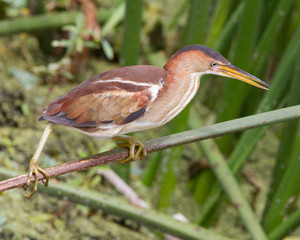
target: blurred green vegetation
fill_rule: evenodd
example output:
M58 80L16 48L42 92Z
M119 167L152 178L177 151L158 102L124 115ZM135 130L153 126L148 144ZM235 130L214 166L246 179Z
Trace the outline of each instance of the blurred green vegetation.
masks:
M189 0L145 1L99 0L87 1L94 6L87 15L83 12L85 1L50 0L20 0L16 1L0 0L0 161L2 168L22 173L26 171L45 124L37 121L42 111L50 102L63 94L79 83L101 72L123 65L150 64L162 67L172 53L187 44L204 44L217 50L236 66L256 76L272 86L268 92L250 86L238 81L209 75L202 78L199 93L188 107L170 123L160 128L133 134L141 140L150 139L165 135L274 109L300 104L300 14L300 0ZM289 235L300 235L299 177L300 173L300 142L299 121L295 120L283 124L255 129L210 140L177 147L149 155L145 160L133 162L124 166L110 166L131 185L134 189L152 208L169 215L179 212L186 216L189 221L208 228L212 231L234 239L259 239L243 228L246 222L242 221L224 193L224 188L208 165L216 159L223 163L227 161L247 200L269 239L281 239ZM72 199L38 194L28 201L21 197L23 193L18 190L11 190L0 195L0 232L1 239L118 239L163 239L163 234L125 219L123 215L112 216L104 214L99 210L85 206L84 202L72 202ZM41 167L48 167L115 148L113 141L97 141L65 127L58 127L50 136L41 159ZM98 174L96 169L65 175L51 181L61 181L77 189L87 189L122 198L115 188ZM256 185L260 186L258 196L254 196ZM94 25L84 24L88 16ZM98 20L93 22L92 12ZM100 38L94 35L100 30Z

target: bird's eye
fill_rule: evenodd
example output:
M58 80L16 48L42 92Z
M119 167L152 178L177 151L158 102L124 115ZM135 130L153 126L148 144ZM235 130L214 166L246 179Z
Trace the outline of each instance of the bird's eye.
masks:
M219 64L217 62L211 62L211 67L215 67Z

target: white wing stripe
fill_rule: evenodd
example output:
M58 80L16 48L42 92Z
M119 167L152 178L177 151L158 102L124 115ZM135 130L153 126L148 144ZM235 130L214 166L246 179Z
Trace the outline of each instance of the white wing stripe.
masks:
M159 85L152 85L149 89L151 96L151 102L152 102L157 98L158 94L158 93L161 88Z
M100 83L112 83L114 82L126 84L131 84L137 86L147 86L145 87L160 86L157 84L151 84L138 82L127 80L125 80L121 78L115 78L115 79L99 80L94 82L93 84Z
M100 80L99 80L93 83L93 84L100 83L114 83L114 82L126 84L131 84L135 86L142 86L149 87L149 89L151 96L151 102L152 102L157 98L159 91L163 86L164 84L161 78L158 83L159 84L151 84L138 82L127 80L125 80L121 78L114 78L116 79Z

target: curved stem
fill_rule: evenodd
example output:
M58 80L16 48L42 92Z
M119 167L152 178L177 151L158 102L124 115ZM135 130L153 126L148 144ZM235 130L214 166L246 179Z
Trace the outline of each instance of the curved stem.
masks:
M264 113L254 115L208 126L163 137L145 142L145 146L147 153L153 152L176 146L190 143L220 136L231 133L264 126L295 119L300 118L300 105L289 107ZM128 149L118 149L107 152L98 154L82 159L78 161L70 162L45 169L49 176L50 177L58 176L64 174L110 163L117 162L128 157ZM4 180L0 182L0 192L22 186L26 183L27 178L27 174L10 179ZM38 180L45 179L43 174L38 174ZM34 181L35 177L32 177L32 181Z

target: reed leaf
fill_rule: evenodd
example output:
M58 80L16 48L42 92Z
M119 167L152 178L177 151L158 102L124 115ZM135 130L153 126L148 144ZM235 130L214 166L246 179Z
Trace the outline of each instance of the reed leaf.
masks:
M283 93L285 88L288 84L288 80L291 75L291 69L295 63L297 53L300 49L300 26L299 26L288 46L273 78L272 84L273 83L272 87L264 97L262 102L259 107L258 112L266 111L276 106L282 93ZM229 159L229 165L231 170L235 173L240 169L255 146L258 141L264 134L268 127L263 128L250 130L242 134L242 136L234 150ZM205 214L207 218L209 211L213 209L215 203L217 202L221 192L221 188L216 184L213 184L211 192L208 197L209 201L203 206L203 215L200 216L198 220L199 223L205 221ZM281 80L283 79L288 79L285 81Z
M176 184L177 174L179 163L181 159L183 148L182 146L171 149L173 150L164 153L163 158L167 159L166 161L162 161L163 166L160 168L163 169L161 183L158 192L157 207L160 209L166 209L170 205ZM204 40L206 32L206 22L208 21L209 11L211 5L211 1L207 0L192 0L189 13L187 22L183 41L183 45L195 44L200 43ZM172 132L180 132L186 130L187 128L189 114L190 104L169 124Z
M159 139L155 139L145 143L147 151L151 152L160 150L205 139L216 137L221 135L244 130L256 127L260 127L273 124L284 121L296 119L300 117L300 105L295 106L259 114L234 120L184 132L175 134ZM218 159L210 158L214 162L210 162L211 166L227 194L233 205L236 206L239 213L244 222L254 239L265 239L264 236L256 222L252 212L247 205L247 204L225 161L221 161ZM77 188L70 192L71 200L75 199L76 192L80 198L85 203L92 207L93 207L93 203L97 203L96 208L101 208L106 212L128 218L132 219L133 215L135 220L144 223L147 210L138 210L138 214L134 213L128 209L129 205L117 203L110 197L106 196L102 198L98 193L92 193L92 195L83 190L79 191ZM46 188L41 187L39 191L49 191L56 196L59 191L56 189L50 188L56 183L52 183L50 187ZM163 227L165 220L160 221L162 215L156 213L152 215L151 220L156 219ZM90 161L97 159L97 154L96 156L83 159L79 162L86 164ZM177 231L181 232L185 231L186 225L180 222L181 226L176 226ZM111 152L119 156L120 151L127 152L123 149L119 149ZM94 196L101 203L93 201L94 197L87 200L89 196ZM70 163L64 163L62 169L66 170L66 165L70 165ZM23 177L26 182L26 174L15 179L22 179ZM212 153L211 149L205 149L208 155ZM0 173L6 175L8 171L4 170ZM107 157L108 153L98 154ZM61 197L69 196L67 192ZM96 166L94 161L91 166ZM50 168L45 171L51 172ZM116 161L120 160L117 156ZM149 224L149 226L153 226L150 222Z
M205 0L192 0L191 3L187 24L184 33L183 45L196 44L203 43L206 35L206 30L210 9L211 5L211 1Z
M266 206L263 221L265 229L269 232L272 230L282 222L286 211L286 205L289 198L297 196L299 193L300 170L299 165L299 160L300 152L293 155L293 146L295 146L296 138L298 131L298 121L294 120L283 126L281 142L279 148L275 167L273 171L272 183L270 187L270 192ZM288 104L289 106L300 104L300 84L299 80L300 72L300 58L298 55L296 63L297 63L290 90L290 96Z
M251 57L255 44L256 40L259 30L259 17L253 18L254 13L259 16L261 15L262 5L262 0L255 0L251 1L246 1L244 10L239 27L233 52L232 63L243 69L248 69L252 61ZM226 81L225 87L222 98L217 121L220 122L230 119L236 118L238 116L244 101L247 97L247 95L250 87L238 81L228 80L230 81ZM227 135L217 140L217 143L221 151L228 154L229 153L232 139L232 135ZM234 88L234 95L232 92Z
M153 155L152 155L150 160L148 161L147 166L143 173L142 179L141 179L143 184L146 186L150 187L154 181L156 175L161 164L162 152L158 152Z
M136 207L119 198L110 196L99 192L91 191L85 189L81 189L78 192L78 187L74 187L63 183L52 182L46 189L40 183L39 192L42 192L50 196L54 196L59 198L90 207L91 209L98 210L100 209L107 214L115 215L127 220L131 220L137 223L163 232L168 233L183 239L192 240L234 240L208 230L190 223L181 222L166 214L159 213L153 210ZM16 173L4 168L0 168L0 172L1 176L9 177L16 176Z
M216 2L216 7L215 5L214 10L210 25L209 26L208 37L207 35L206 41L205 41L208 46L212 46L218 37L224 26L232 9L231 7L232 3L232 0L222 0L224 1L220 1Z
M243 10L245 6L245 1L240 1L240 2L234 11L230 16L228 20L224 26L223 25L222 29L219 34L218 37L212 45L215 50L217 51L221 51L229 42L230 37L237 26L239 22L239 20L243 12Z
M299 227L300 221L300 209L298 209L294 212L282 223L271 232L268 235L268 239L271 240L280 240L282 239L294 229L298 227Z
M61 12L51 13L27 17L22 18L8 19L4 19L6 20L1 19L0 24L0 35L12 34L16 33L25 32L29 32L44 29L48 29L59 28L65 25L74 24L79 15L83 13L80 11L67 11L65 12ZM97 16L99 21L102 22L108 19L112 11L102 8L97 11Z
M121 51L120 60L120 64L123 66L134 65L138 64L140 47L140 35L142 23L142 19L143 3L141 0L126 0L126 10L124 24L124 32Z
M142 23L142 19L143 3L141 0L126 0L126 8L124 24L124 32L121 51L120 58L120 64L123 66L134 65L138 64L139 57L140 43L140 35ZM130 177L130 165L128 164L123 166L115 166L114 169L124 180L129 181Z
M211 167L223 189L230 200L232 204L238 212L241 218L244 225L245 225L251 236L255 240L267 240L266 235L259 224L254 214L241 191L239 186L227 164L222 157L218 158L215 153L213 153L215 149L212 149L211 146L204 141L201 146L201 148L206 155L211 155L211 157L207 158Z
M295 65L295 61L297 54L300 49L300 25L297 29L294 34L292 39L289 44L284 54L276 71L272 80L272 87L267 93L264 97L257 111L258 112L262 112L267 111L275 107L278 103L282 94L287 86L289 82L288 80L291 76L293 67ZM258 141L264 133L266 129L260 129L258 130L252 130L244 133L242 137L230 158L229 163L233 168L234 172L238 170L243 164L243 163L250 153Z
M266 61L271 51L274 46L274 39L276 39L285 21L288 12L291 7L294 0L280 0L278 3L276 8L272 15L271 19L267 22L269 22L266 28L263 32L258 43L258 46L255 51L253 57L254 57L253 62L251 69L254 73L259 73L259 77L263 75L262 72L265 73Z
M280 225L287 210L287 204L290 199L296 198L299 193L300 172L299 167L300 148L299 147L297 153L291 156L289 165L287 167L280 183L274 195L264 219L263 226L267 233L271 232L273 230ZM288 229L291 230L293 229Z

